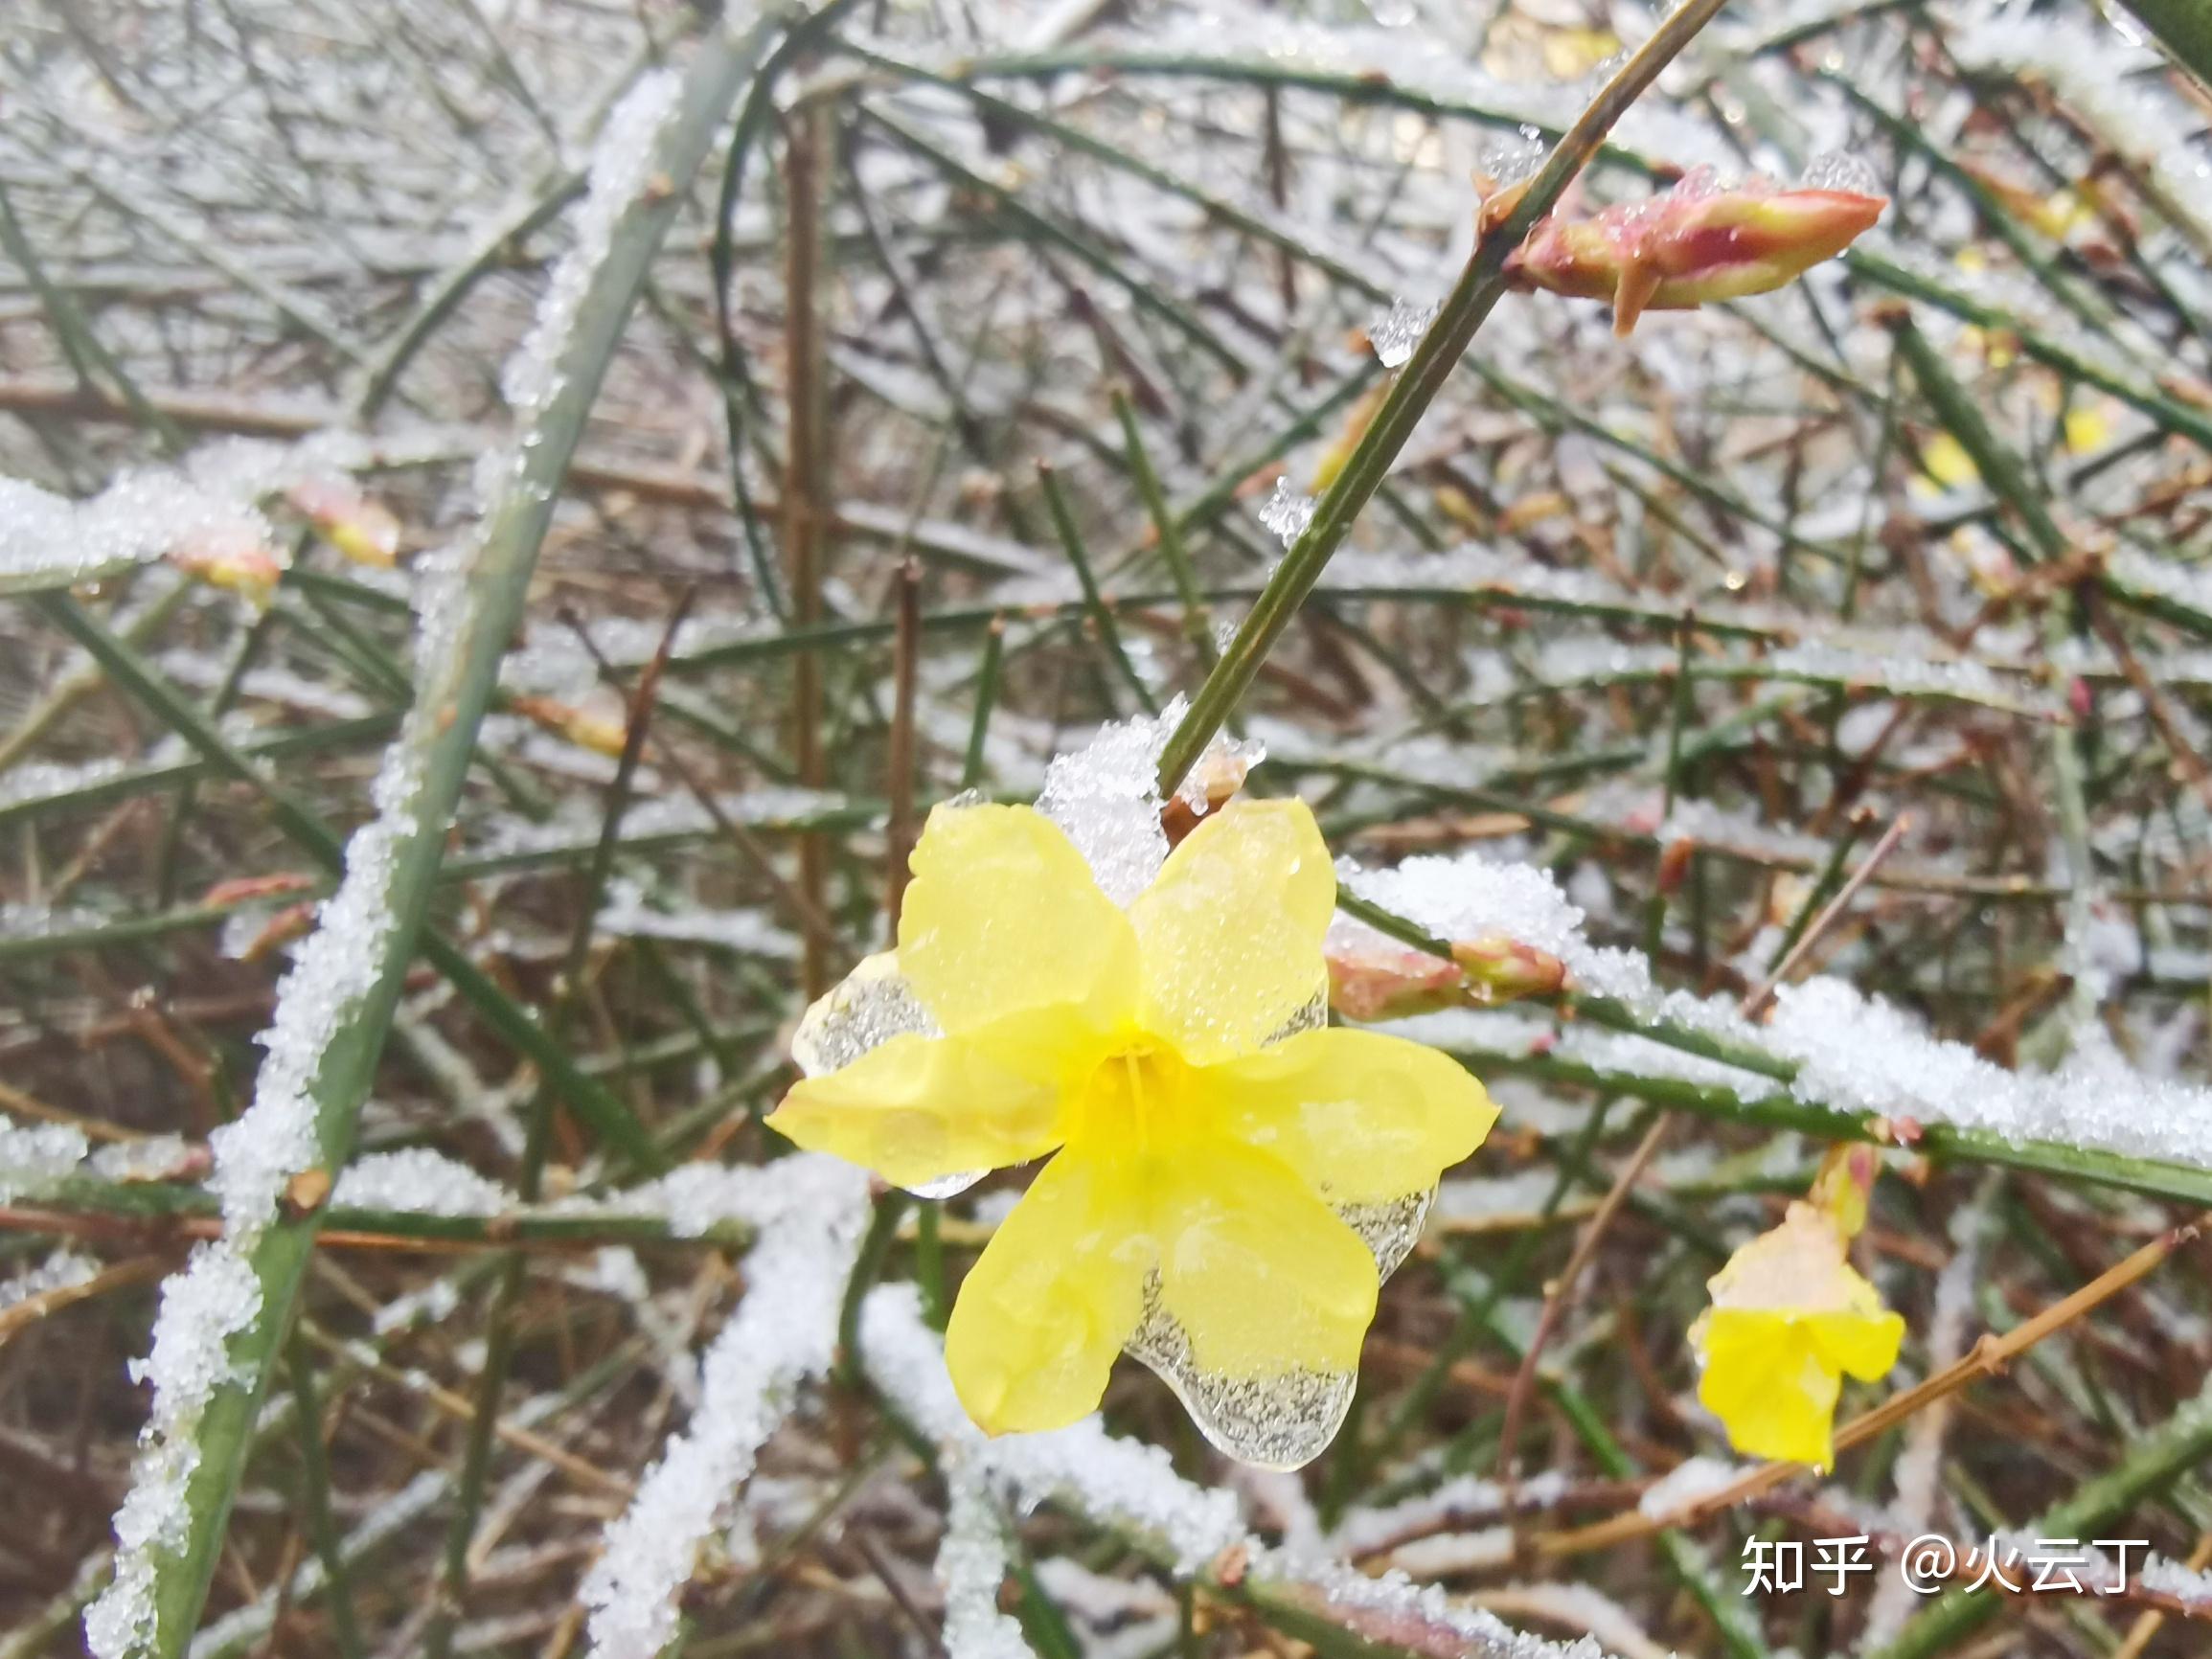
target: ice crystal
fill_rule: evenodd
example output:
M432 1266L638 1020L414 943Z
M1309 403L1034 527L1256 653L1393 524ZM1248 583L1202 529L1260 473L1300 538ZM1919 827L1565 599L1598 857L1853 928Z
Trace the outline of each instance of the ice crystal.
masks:
M0 1203L38 1196L72 1172L87 1153L87 1142L82 1132L68 1125L43 1125L23 1127L0 1119Z
M1385 369L1396 369L1403 366L1439 313L1440 303L1416 304L1402 298L1394 300L1388 310L1376 316L1368 323L1366 331L1377 359Z
M998 1594L1011 1566L1003 1528L988 1488L968 1463L955 1463L947 1477L947 1519L935 1568L945 1594L944 1641L948 1659L1031 1659L1032 1652L1017 1622L998 1609Z
M791 1408L799 1386L826 1372L833 1355L839 1304L866 1212L867 1176L832 1158L800 1155L767 1170L754 1170L742 1218L760 1230L749 1257L745 1298L705 1354L700 1403L690 1424L643 1478L628 1510L607 1530L604 1550L582 1584L593 1651L603 1659L652 1659L676 1633L676 1594L691 1576L696 1551L716 1530L763 1444Z
M1090 743L1076 752L1056 757L1049 765L1038 808L1060 825L1087 861L1100 888L1117 903L1126 905L1149 885L1167 856L1167 837L1159 820L1163 807L1156 777L1159 756L1187 705L1177 696L1156 716L1139 716L1104 726Z
M496 1215L513 1206L515 1199L504 1188L467 1166L428 1148L415 1148L369 1155L352 1162L339 1176L331 1202L348 1207L448 1216L481 1216Z
M98 1261L67 1247L57 1248L42 1262L17 1271L0 1281L0 1311L36 1297L84 1284L99 1272Z
M1303 534L1312 519L1317 504L1316 498L1295 490L1287 476L1278 479L1273 492L1257 513L1261 525L1288 546Z

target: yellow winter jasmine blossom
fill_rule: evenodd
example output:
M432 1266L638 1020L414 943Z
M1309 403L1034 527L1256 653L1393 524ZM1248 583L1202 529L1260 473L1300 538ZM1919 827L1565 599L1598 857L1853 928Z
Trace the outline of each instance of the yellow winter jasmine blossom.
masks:
M1878 1290L1846 1261L1848 1213L1802 1201L1790 1204L1783 1224L1743 1245L1708 1283L1713 1304L1689 1333L1703 1365L1698 1398L1722 1420L1733 1447L1745 1454L1826 1467L1834 1461L1833 1421L1843 1373L1870 1382L1885 1375L1896 1362L1904 1329L1903 1318L1883 1307Z
M1482 1086L1448 1057L1402 1038L1314 1027L1326 980L1322 939L1335 904L1335 874L1310 810L1298 801L1236 801L1201 820L1126 911L1102 893L1082 854L1054 822L1028 807L939 807L914 852L894 962L875 957L823 1003L852 1007L901 980L936 1031L904 1030L793 1088L768 1122L802 1147L837 1153L906 1188L1051 1156L959 1289L946 1356L961 1400L991 1433L1062 1427L1095 1409L1125 1344L1171 1380L1217 1443L1251 1460L1292 1465L1317 1453L1340 1421L1382 1271L1397 1263L1441 1170L1471 1153L1496 1117Z

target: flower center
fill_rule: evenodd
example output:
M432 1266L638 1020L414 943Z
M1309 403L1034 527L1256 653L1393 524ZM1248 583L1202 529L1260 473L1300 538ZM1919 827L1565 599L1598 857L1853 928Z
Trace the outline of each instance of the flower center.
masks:
M1155 1151L1188 1129L1186 1079L1190 1069L1172 1046L1149 1035L1133 1034L1114 1045L1067 1101L1066 1141L1099 1156L1130 1156Z

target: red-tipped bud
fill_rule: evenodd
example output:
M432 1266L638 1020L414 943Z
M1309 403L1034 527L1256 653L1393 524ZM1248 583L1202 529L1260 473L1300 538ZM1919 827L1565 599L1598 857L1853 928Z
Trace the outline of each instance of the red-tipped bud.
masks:
M314 886L314 876L296 872L256 876L229 878L211 885L202 898L202 904L211 907L228 907L258 899L284 896L308 890Z
M1473 1002L1489 1004L1555 994L1563 988L1567 968L1557 956L1503 935L1490 935L1471 941L1453 943L1452 958L1466 975L1468 990Z
M1425 952L1385 942L1340 946L1332 941L1326 954L1332 1006L1346 1017L1365 1022L1400 1018L1459 1005L1464 999L1464 976L1459 966Z
M349 479L316 478L299 481L285 494L292 507L308 518L317 534L352 561L378 568L390 568L395 564L399 543L399 522L389 510L355 488Z
M1645 309L1688 309L1703 303L1771 291L1845 248L1880 218L1887 198L1845 190L1779 188L1758 176L1727 189L1716 188L1709 171L1699 170L1668 191L1641 201L1608 207L1587 219L1564 219L1556 214L1539 224L1508 261L1507 271L1518 284L1576 296L1612 300L1617 332L1626 335Z
M1252 764L1253 756L1235 745L1218 742L1201 755L1185 784L1163 807L1160 822L1171 848L1179 844L1207 816L1220 809L1238 793ZM1202 794L1203 807L1197 803Z
M211 533L190 536L169 551L170 561L181 571L211 585L238 593L257 608L266 607L285 571L285 563L276 553L257 539L226 534Z

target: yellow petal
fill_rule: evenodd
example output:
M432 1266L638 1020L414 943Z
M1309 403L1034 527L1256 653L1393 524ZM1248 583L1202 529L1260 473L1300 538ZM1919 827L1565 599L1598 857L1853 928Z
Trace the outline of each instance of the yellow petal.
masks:
M1449 1057L1423 1045L1384 1034L1335 1029L1303 1032L1259 1054L1198 1073L1201 1087L1215 1090L1224 1130L1243 1142L1273 1155L1311 1187L1336 1203L1372 1203L1428 1190L1445 1169L1463 1160L1480 1144L1498 1115L1482 1084Z
M1254 1053L1326 989L1322 938L1335 904L1335 874L1311 812L1301 801L1236 801L1201 823L1170 855L1157 877L1129 909L1142 964L1141 1024L1172 1039L1191 1063L1201 1065Z
M1814 1344L1827 1366L1865 1381L1875 1381L1887 1374L1896 1363L1904 1329L1903 1317L1890 1311L1819 1313L1803 1320Z
M1135 954L1128 919L1098 888L1082 855L1058 827L1031 807L987 805L935 808L915 850L899 929L898 964L924 1006L946 1032L958 1035L1031 1009L1079 1006L1094 1025L1109 1025L1127 1010L1133 994Z
M1059 1090L1022 1074L968 1039L927 1037L909 1033L892 1037L837 1070L797 1082L766 1123L804 1148L829 1152L874 1170L896 1185L912 1186L960 1172L997 1168L1040 1156L1058 1144Z
M1158 1174L1152 1216L1159 1245L1160 1298L1188 1334L1193 1360L1201 1372L1265 1378L1301 1370L1353 1371L1379 1294L1376 1261L1358 1236L1278 1159L1225 1141L1179 1161Z
M2077 455L2089 454L2103 447L2109 439L2109 421L2102 407L2078 405L2068 410L2064 424L2064 443L2070 452Z
M1799 1462L1824 1468L1833 1462L1832 1423L1840 1382L1836 1373L1824 1366L1811 1332L1787 1316L1769 1312L1725 1308L1713 1310L1702 1325L1703 1368L1698 1398L1722 1420L1734 1449L1748 1456Z
M1137 1323L1153 1257L1139 1200L1124 1168L1063 1153L1049 1163L994 1235L960 1288L946 1333L946 1357L956 1391L972 1420L989 1433L1028 1432L1067 1426L1098 1407L1115 1355Z
M1922 447L1922 468L1927 476L1947 487L1964 486L1979 479L1978 470L1971 457L1957 439L1948 432L1938 432Z

